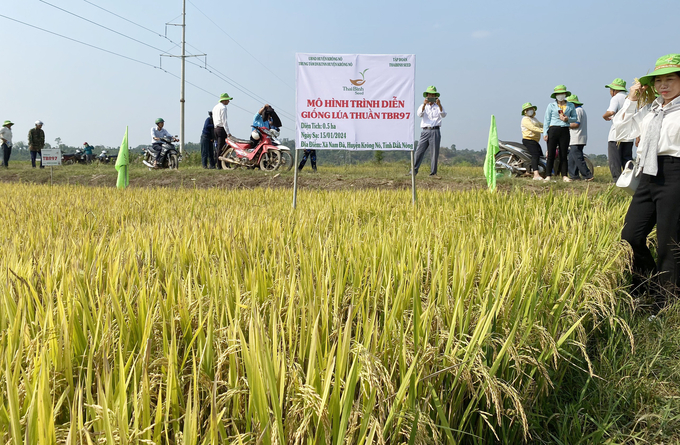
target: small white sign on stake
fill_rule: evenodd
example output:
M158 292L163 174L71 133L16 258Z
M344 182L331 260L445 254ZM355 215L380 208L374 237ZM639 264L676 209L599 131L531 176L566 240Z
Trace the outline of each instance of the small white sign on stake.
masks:
M41 149L42 166L57 166L61 165L62 154L60 149Z

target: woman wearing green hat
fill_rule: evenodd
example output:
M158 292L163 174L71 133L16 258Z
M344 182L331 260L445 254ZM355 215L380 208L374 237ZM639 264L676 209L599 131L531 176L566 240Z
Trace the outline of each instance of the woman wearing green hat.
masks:
M548 105L545 115L543 132L545 141L547 141L548 151L545 180L549 181L553 170L555 157L558 147L559 147L560 168L563 181L568 182L572 181L567 175L568 164L567 157L569 148L570 136L569 129L571 123L577 122L577 117L574 105L566 101L566 97L572 94L567 89L565 85L557 85L551 97L556 101Z
M529 101L522 106L522 118L521 122L522 142L531 155L531 168L533 172L533 180L540 180L544 179L540 176L538 166L540 157L544 155L539 142L543 128L543 124L535 118L535 114L537 107L532 105Z
M669 54L658 59L654 71L644 76L632 87L621 111L615 116L613 125L618 140L640 137L637 172L641 172L640 181L629 207L622 232L622 239L628 242L633 250L634 287L640 292L639 285L647 282L650 275L658 274L654 280L662 285L654 293L657 298L657 309L666 304L666 297L680 295L680 251L677 247L680 242L680 148L680 54ZM645 92L652 87L660 94L648 108L638 102ZM656 263L647 243L647 237L655 225L657 233L657 258Z

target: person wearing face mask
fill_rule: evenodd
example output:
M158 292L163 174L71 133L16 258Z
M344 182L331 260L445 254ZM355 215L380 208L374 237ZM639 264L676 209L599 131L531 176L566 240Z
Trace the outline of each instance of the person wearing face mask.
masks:
M659 285L649 290L656 299L655 309L659 309L665 305L667 298L680 296L680 251L677 247L680 241L680 133L680 54L669 54L658 58L653 72L641 77L631 89L621 109L613 119L613 126L616 137L620 140L628 140L640 137L638 153L640 180L627 212L621 238L632 246L633 253L633 290L640 295L649 282ZM647 243L647 237L656 225L656 263ZM648 107L644 102L651 87L660 95ZM654 279L648 280L651 274Z
M545 114L543 130L544 140L547 141L548 150L545 181L551 180L551 176L558 147L559 147L560 169L562 177L564 182L571 182L571 179L567 176L568 160L567 161L570 139L569 124L577 122L577 117L574 105L566 101L566 97L572 94L567 89L565 85L557 85L554 89L551 98L555 99L555 102L548 105Z
M628 161L633 159L632 152L634 140L621 140L617 141L612 124L608 137L608 161L613 181L616 182L621 173L623 168ZM616 78L609 84L604 87L609 88L611 97L609 106L602 117L607 121L611 121L616 114L621 108L626 98L626 82L620 78Z
M522 142L525 147L531 154L531 168L533 172L533 180L542 180L538 168L539 160L543 153L539 142L543 128L543 124L535 118L535 114L537 107L528 102L522 105L522 118L521 122Z

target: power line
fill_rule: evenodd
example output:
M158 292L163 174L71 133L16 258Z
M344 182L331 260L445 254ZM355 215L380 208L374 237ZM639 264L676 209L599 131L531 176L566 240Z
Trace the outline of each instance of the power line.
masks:
M219 29L237 45L272 74L284 84L294 91L295 90L292 86L287 83L262 62L258 59L244 47L239 43L232 37L222 28L216 23L190 0L187 1L193 6L214 25Z
M155 47L144 42L129 36L110 28L86 18L43 0L38 0L41 2L54 8L76 17L85 21L100 27L116 34L131 40L158 51L163 52L163 50L159 48Z
M152 64L127 56L81 41L46 29L9 17L4 15L0 14L0 17L37 29L50 34L58 36L77 43L120 57L145 65L162 70L163 69Z
M17 19L0 14L1 17L14 22L57 36L107 53L144 65L157 69L176 78L179 78L179 76L160 67L134 58L99 47L61 34L24 22ZM198 89L215 97L218 95L188 81L187 83ZM247 113L251 112L235 104L234 107L239 108Z
M83 1L123 20L130 23L158 36L163 37L174 45L170 50L164 51L146 43L128 36L117 31L50 3L44 0L39 1L74 16L100 27L158 51L167 53L179 45L179 43L175 42L171 39L120 15L106 9L88 0ZM253 99L258 101L269 102L252 91L227 76L214 67L206 64L205 67L193 62L189 63L207 71L221 80L230 84ZM271 103L271 105L278 109L282 117L286 118L295 123L295 118L293 114ZM201 53L202 51L192 45L188 45ZM197 9L196 5L192 5ZM202 11L198 11L205 15ZM248 53L253 58L252 54Z
M230 83L240 91L252 98L252 99L269 103L266 99L256 95L251 91L247 90L247 88L241 86L218 71L217 70L213 71L210 69L216 69L210 65L207 65L207 67L202 66L194 62L189 61L189 63L207 71L225 82ZM295 117L285 110L272 103L270 103L271 106L278 110L282 117L291 121L295 123Z

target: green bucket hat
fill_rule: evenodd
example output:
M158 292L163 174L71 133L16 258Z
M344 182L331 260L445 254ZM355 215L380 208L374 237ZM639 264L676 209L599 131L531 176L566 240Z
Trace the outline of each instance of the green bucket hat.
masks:
M164 119L160 118L157 118L155 121L156 124L163 123L164 123Z
M576 105L583 105L583 103L579 101L578 96L573 94L569 96L566 99L567 102L570 102Z
M532 105L530 102L528 102L523 104L521 114L524 115L525 115L525 113L528 109L532 109L537 110L537 106Z
M234 99L227 94L228 93L223 93L222 95L221 93L219 100L220 102L224 100L230 100Z
M568 91L566 86L564 85L557 85L554 89L553 93L550 97L554 99L557 94L561 94L563 93L567 95L568 97L572 93Z
M440 93L438 93L436 87L434 86L429 86L425 92L423 93L423 97L426 98L428 94L435 94L437 98L438 97L440 96Z
M680 54L669 54L661 57L656 61L655 68L653 72L639 78L640 85L652 85L654 77L680 71Z
M12 125L14 125L14 123L9 120L5 120L7 121L4 121L3 126Z
M607 88L627 92L626 87L626 81L620 78L616 78L611 82L612 83L604 86Z

